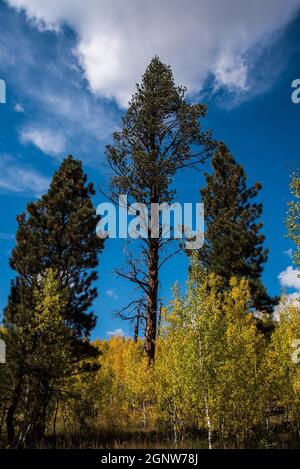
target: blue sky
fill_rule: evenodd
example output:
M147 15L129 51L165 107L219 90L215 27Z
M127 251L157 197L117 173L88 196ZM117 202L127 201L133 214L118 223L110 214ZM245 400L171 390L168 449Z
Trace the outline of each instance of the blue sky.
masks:
M0 104L0 251L1 273L0 308L4 308L13 274L8 265L8 258L15 241L16 215L24 210L28 202L46 191L51 176L68 153L83 160L89 179L98 187L106 188L109 174L105 164L104 150L126 109L126 103L151 57L157 54L173 67L176 83L188 85L190 100L207 102L209 109L206 124L213 129L216 138L225 141L237 160L243 164L248 175L249 184L259 181L264 185L260 197L264 207L263 220L267 246L270 250L269 260L265 269L264 280L271 294L278 294L284 286L289 292L300 291L300 284L288 253L293 246L285 237L284 221L287 203L290 198L288 187L291 172L299 167L299 128L300 106L291 102L291 82L300 76L300 1L254 0L250 3L237 0L190 0L182 9L182 2L152 1L143 9L137 0L122 2L65 0L46 2L39 0L0 0L0 78L5 80L7 88L7 104ZM123 306L134 294L130 285L114 277L112 270L123 263L121 240L109 240L100 259L99 297L93 306L99 321L93 336L107 337L107 332L122 328L127 334L128 325L114 317L113 311ZM204 181L203 172L188 171L180 174L176 180L179 201L199 202L199 190ZM170 296L170 288L177 279L184 285L188 263L183 255L166 265L162 273L160 294L166 301ZM104 200L98 192L94 200L95 206Z

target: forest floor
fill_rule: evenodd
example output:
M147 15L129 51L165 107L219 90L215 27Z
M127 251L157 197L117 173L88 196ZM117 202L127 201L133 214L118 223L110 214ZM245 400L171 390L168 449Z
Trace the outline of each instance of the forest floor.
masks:
M58 435L55 439L49 436L40 447L42 448L91 449L208 449L208 444L206 435L202 433L198 435L192 434L186 434L179 437L177 442L174 441L174 435L170 434L154 432L90 432L83 435ZM283 427L270 430L268 433L254 435L251 439L241 442L233 439L229 440L223 440L217 437L213 438L213 448L218 449L241 449L250 448L269 449L289 449L300 448L300 437L289 429Z

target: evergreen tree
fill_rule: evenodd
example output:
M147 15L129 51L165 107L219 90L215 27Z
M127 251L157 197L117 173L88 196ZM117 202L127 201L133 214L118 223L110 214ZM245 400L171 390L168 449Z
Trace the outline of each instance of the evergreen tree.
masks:
M11 364L12 382L6 419L9 444L13 444L15 436L14 423L15 414L23 399L24 384L28 371L31 350L23 332L27 329L29 338L32 331L28 329L36 315L37 301L36 290L40 288L41 280L48 269L52 269L60 290L66 292L66 297L59 310L63 323L70 333L70 347L73 367L83 370L91 368L90 364L84 359L98 355L98 351L89 341L89 335L95 324L95 316L89 309L97 294L93 284L97 277L95 269L98 264L98 255L103 247L103 241L96 236L96 225L99 220L91 201L94 190L92 184L87 184L87 177L83 172L81 162L68 156L54 175L48 192L35 202L29 203L27 207L27 214L23 213L17 217L19 224L16 237L17 243L11 255L10 265L18 274L12 283L10 296L4 314L4 322L6 329L10 331L8 349ZM39 417L40 430L35 433L41 435L45 426L46 410ZM42 385L45 390L51 388L51 379L45 374ZM18 346L14 346L14 335ZM48 310L49 314L56 312ZM44 401L44 411L46 406Z
M204 246L199 250L199 258L201 266L222 277L225 287L229 285L230 278L234 276L238 278L245 277L249 282L254 307L261 312L272 312L277 300L269 297L261 280L261 275L263 271L263 264L267 261L268 251L263 248L265 237L260 231L263 225L259 220L262 213L262 205L252 201L257 195L262 186L258 183L251 187L247 187L245 171L241 165L237 163L224 144L220 144L219 148L212 159L213 174L205 174L206 180L206 187L201 190L202 200L204 204L206 229Z
M137 85L137 91L133 96L123 120L122 130L114 134L114 143L107 147L108 162L113 171L110 195L117 203L119 194L126 194L130 200L145 204L150 214L150 205L173 201L174 192L171 188L172 180L179 169L203 162L210 157L214 144L209 131L203 131L200 121L206 114L206 106L199 104L189 104L186 99L186 88L175 86L171 68L163 64L156 56L150 63L143 76L141 85ZM145 260L145 268L135 261L130 263L131 271L121 275L139 286L147 296L147 312L145 334L145 350L151 362L154 358L157 329L159 268L162 264L161 253L165 242L160 233L158 237L152 238L150 231L147 239L143 239L141 251Z
M293 255L293 259L298 268L300 269L300 178L298 174L293 174L290 186L294 199L289 204L288 218L287 219L288 237L296 244L295 249Z
M69 155L62 163L59 169L54 175L48 192L37 201L27 204L27 214L23 213L17 217L18 227L16 238L17 242L16 246L12 252L10 263L11 268L15 270L25 286L32 287L38 276L50 267L58 273L61 288L68 288L68 299L64 313L64 319L76 338L80 341L87 338L95 325L95 315L88 311L98 293L92 283L98 278L95 269L98 264L98 255L103 248L103 241L96 236L96 226L98 219L91 201L91 197L94 193L93 184L87 184L87 177L83 172L81 162ZM14 307L13 302L9 304L9 309Z

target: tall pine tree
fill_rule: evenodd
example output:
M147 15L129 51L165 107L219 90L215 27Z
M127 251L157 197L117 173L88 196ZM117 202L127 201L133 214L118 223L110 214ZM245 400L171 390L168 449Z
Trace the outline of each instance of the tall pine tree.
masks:
M260 231L263 225L259 220L262 213L262 205L253 201L262 187L258 182L253 187L247 187L245 171L241 165L237 163L225 145L222 142L212 159L213 174L205 174L206 180L206 187L201 190L202 200L204 204L206 229L204 246L199 250L199 258L201 266L223 278L224 285L228 286L231 277L244 278L249 279L253 305L256 309L262 312L271 312L276 300L269 297L261 280L264 264L267 260L268 252L263 246L265 237Z
M288 236L295 244L295 248L293 254L293 259L299 270L300 268L300 177L298 172L292 175L290 187L293 196L293 200L289 202L288 207L288 217L286 221L287 226L288 230Z
M155 57L150 63L129 104L128 110L123 119L122 129L114 134L113 144L107 147L108 162L113 172L110 195L112 199L118 203L118 195L127 194L129 203L134 201L145 204L151 214L151 204L159 204L172 201L174 197L174 191L171 185L176 172L183 168L204 162L211 156L214 145L210 132L203 129L201 123L207 112L206 106L199 104L190 104L186 99L186 89L175 85L171 68ZM146 309L145 350L151 362L154 358L157 329L159 270L163 262L162 254L164 242L161 229L158 237L151 237L150 231L147 239L143 239L139 258L146 260L143 267L138 261L130 261L130 271L121 275L141 288L146 297Z
M97 277L98 255L103 248L103 241L98 238L95 230L98 219L90 197L94 194L93 184L87 183L87 178L82 169L82 163L69 155L62 163L59 169L54 175L48 192L37 201L27 204L27 214L23 213L17 217L18 227L16 238L17 242L10 259L10 266L27 286L31 286L39 275L49 268L59 273L61 286L68 289L68 301L65 310L65 321L73 332L75 337L81 340L87 338L95 325L95 315L88 311L97 295L97 291L93 284Z

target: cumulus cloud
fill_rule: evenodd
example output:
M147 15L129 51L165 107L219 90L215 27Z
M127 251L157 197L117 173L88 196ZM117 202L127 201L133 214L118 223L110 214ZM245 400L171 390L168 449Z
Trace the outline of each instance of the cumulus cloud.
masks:
M248 83L248 70L246 65L240 57L235 57L232 55L226 53L222 53L220 57L216 66L215 73L215 91L222 87L226 87L229 91L233 91L239 89L242 91L247 91L250 85Z
M281 285L284 288L291 288L295 289L300 292L300 271L296 269L295 270L292 266L288 266L287 269L280 273L278 277Z
M49 185L49 179L43 176L33 169L29 167L25 167L13 157L9 155L0 155L0 191L6 193L29 194L38 195L46 191Z
M83 68L91 90L96 95L107 98L114 98L122 106L126 106L138 77L142 74L150 59L156 54L164 61L172 65L177 82L185 84L191 92L198 93L206 79L211 75L215 81L215 89L222 87L243 92L254 86L247 61L247 54L261 48L267 43L272 42L274 35L289 23L300 7L300 0L253 0L249 3L235 0L154 0L148 2L116 0L112 2L108 0L55 0L48 2L41 0L6 0L10 5L20 9L24 9L29 19L41 29L58 30L65 22L77 33L78 41L74 51Z

